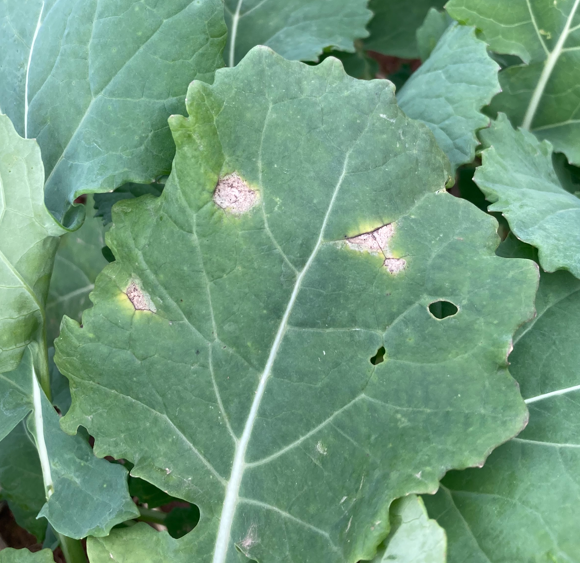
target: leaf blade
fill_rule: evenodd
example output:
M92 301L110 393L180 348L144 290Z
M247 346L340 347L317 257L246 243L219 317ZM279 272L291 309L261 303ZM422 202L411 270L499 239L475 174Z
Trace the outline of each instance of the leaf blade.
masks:
M221 56L226 34L221 2L217 0L173 0L152 6L135 5L128 9L115 1L79 3L69 0L48 0L28 3L26 8L11 2L0 7L0 21L4 21L3 66L2 82L7 86L0 91L0 104L18 124L19 131L39 141L47 174L46 201L49 210L64 224L75 227L80 221L79 210L69 210L75 198L84 193L111 190L128 181L145 183L170 169L173 150L167 120L170 114L182 112L188 82L194 78L211 81L215 70L222 65ZM13 20L21 23L23 36L16 34L10 24ZM144 121L143 112L150 117Z
M213 86L194 83L188 94L190 117L170 121L178 148L174 169L160 198L144 198L116 203L108 242L117 259L101 273L92 296L94 306L83 315L83 328L66 319L57 345L57 365L70 380L73 404L62 424L71 433L81 423L95 436L97 453L137 461L132 474L199 506L202 516L196 530L178 541L137 527L91 543L93 552L135 562L151 549L161 549L175 560L238 561L240 551L255 559L317 561L331 553L338 561L372 558L388 527L388 507L393 499L417 490L433 490L445 466L480 464L491 446L516 432L524 423L524 407L504 365L511 332L531 314L537 276L534 266L524 261L503 261L492 254L498 241L495 222L469 205L441 192L448 176L446 159L425 126L407 118L396 106L392 85L379 81L366 82L349 79L335 59L314 67L282 60L268 49L256 48L236 68L219 71ZM441 411L472 432L467 450L443 449L430 462L416 429ZM488 267L494 278L519 280L517 303L504 303L499 318L490 308ZM429 314L430 301L445 296L462 307L462 315L440 321ZM389 248L375 253L358 249L376 227L390 232ZM432 381L434 404L425 409L423 399L405 391L411 381ZM389 483L370 477L390 463L386 459L401 459L404 476ZM449 270L457 267L456 252L474 273L450 289ZM485 377L472 374L471 385L491 385L471 396L464 376L472 362L486 366ZM378 428L388 429L401 438L365 453ZM484 310L500 324L502 337L475 321ZM447 410L457 398L457 384L477 406ZM215 195L232 184L249 208ZM299 492L316 489L322 511ZM370 360L384 344L387 360L376 367ZM450 385L437 385L426 373L442 376ZM450 213L460 218L454 230L445 219ZM136 430L146 421L150 434L145 438ZM463 340L461 352L444 343ZM286 532L290 538L281 554L279 542ZM485 416L481 411L482 394L488 397ZM357 501L362 497L377 499L370 506ZM417 176L408 177L408 163L413 163ZM421 345L427 338L432 344L428 351ZM465 331L465 323L482 331ZM335 296L344 295L344 307Z

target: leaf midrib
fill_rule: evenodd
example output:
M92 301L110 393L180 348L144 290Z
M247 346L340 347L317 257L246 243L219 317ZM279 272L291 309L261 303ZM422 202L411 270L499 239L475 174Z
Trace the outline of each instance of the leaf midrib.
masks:
M533 121L548 82L564 48L565 43L569 36L571 31L571 25L574 18L580 5L580 0L576 0L567 19L562 33L554 49L549 55L545 63L545 65L539 80L531 99L522 124L523 129L530 130Z
M311 254L304 267L296 279L296 283L281 321L269 354L267 362L260 379L242 435L236 447L230 478L227 485L214 552L213 563L225 563L230 543L231 531L234 517L239 499L239 492L246 465L246 452L261 403L271 372L288 325L288 321L301 288L304 279L316 257L322 245L327 224L346 174L350 155L357 144L358 139L346 154L341 174L338 180L322 223L317 241ZM264 131L268 125L264 124ZM243 0L240 0L240 7ZM369 118L367 129L370 122Z

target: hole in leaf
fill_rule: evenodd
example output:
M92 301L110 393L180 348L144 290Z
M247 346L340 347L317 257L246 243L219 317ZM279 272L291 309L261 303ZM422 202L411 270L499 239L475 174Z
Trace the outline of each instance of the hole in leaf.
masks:
M440 320L453 316L459 311L458 307L454 304L448 301L442 300L434 302L429 305L429 312L436 318Z
M372 357L370 359L371 364L376 365L380 364L384 361L385 351L384 345L378 349L376 354Z

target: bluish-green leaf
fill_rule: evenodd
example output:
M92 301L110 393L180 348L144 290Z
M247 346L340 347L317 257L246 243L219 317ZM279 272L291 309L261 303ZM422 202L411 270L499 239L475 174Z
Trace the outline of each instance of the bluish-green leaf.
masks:
M410 59L418 58L420 53L418 47L416 33L418 29L422 24L430 8L442 9L446 0L370 0L369 7L375 15L369 25L370 36L365 41L365 47L370 50L377 51L386 55Z
M38 552L34 553L26 549L16 549L8 548L0 551L0 563L53 563L54 561L52 552L48 549L44 549Z
M87 199L87 216L83 225L78 230L64 235L61 239L55 258L46 307L47 327L47 339L50 346L59 333L60 323L64 315L80 320L82 311L90 306L88 295L93 288L96 277L108 262L102 254L102 249L105 245L104 238L105 234L103 224L100 218L96 217L93 207L93 199L90 195Z
M485 43L476 38L474 29L454 24L445 31L431 55L415 73L411 76L397 96L399 104L406 114L425 123L433 132L440 146L449 158L454 169L474 160L476 147L479 143L475 132L488 125L490 120L480 111L483 106L487 105L499 90L497 74L500 67L488 56Z
M43 541L46 532L47 524L45 518L37 519L38 514L46 501L40 464L36 447L25 427L25 423L20 423L12 431L0 444L0 499L6 501L18 525L24 528L36 537L39 542Z
M39 515L46 517L56 531L66 536L80 539L90 534L99 536L107 535L113 526L121 522L138 516L138 511L128 494L127 473L123 467L95 457L87 441L80 434L72 437L61 431L58 415L43 393L36 379L32 363L31 354L27 353L17 371L2 375L9 376L14 383L11 393L11 402L20 406L19 414L22 418L31 412L27 422L35 441L42 471L46 501ZM5 425L6 417L0 411L0 428ZM13 422L14 417L7 422Z
M445 477L441 491L434 497L424 497L430 514L447 530L449 545L449 563L481 563L578 562L580 552L580 488L578 480L580 471L580 281L565 271L542 275L537 301L538 316L517 333L510 369L518 381L530 412L530 421L524 432L492 453L483 468L451 473Z
M225 0L225 16L229 32L225 58L228 66L235 66L255 45L266 45L284 57L291 60L317 61L324 48L330 47L349 52L355 52L354 40L368 36L365 26L373 15L367 8L368 0L335 0L331 1L309 0Z
M447 29L453 21L445 11L439 11L432 7L427 14L424 22L417 30L416 34L419 53L422 61L426 61Z
M562 187L554 170L552 162L552 147L547 141L540 142L530 133L524 130L514 130L505 116L501 113L491 127L480 132L484 150L482 154L483 164L476 172L474 179L491 204L488 210L501 212L508 221L513 232L519 239L538 248L540 264L548 272L564 268L580 278L580 199Z
M27 0L2 2L0 8L0 108L11 117L20 135L38 138L46 171L46 200L49 210L63 223L71 225L79 220L78 209L66 216L74 199L82 193L111 190L128 181L147 183L170 168L174 149L166 119L173 113L184 113L184 95L192 79L213 80L214 71L222 65L222 52L226 37L222 0L164 0L160 2L134 2L114 0Z
M17 133L8 117L0 114L0 373L15 370L19 364L25 349L32 342L44 347L45 331L45 307L51 273L59 236L64 233L45 208L43 198L44 172L39 147L35 141L22 139Z
M285 60L263 47L254 49L237 67L219 71L213 86L194 81L188 93L189 118L175 117L170 121L177 147L173 170L162 196L117 202L107 241L116 258L99 277L81 327L67 318L57 344L57 365L70 380L73 404L62 425L71 433L83 424L95 438L95 452L136 462L132 473L200 507L201 519L194 531L178 540L139 525L112 532L109 537L88 541L92 563L142 561L154 552L160 561L230 563L251 558L264 563L348 563L372 557L388 531L389 506L395 498L421 491L434 491L446 469L480 464L494 446L517 433L525 422L525 409L506 363L513 331L532 314L538 272L532 263L495 257L497 221L445 192L449 163L426 126L407 117L398 107L389 81L359 81L347 76L339 62L331 58L315 67ZM430 313L431 304L453 302L457 313L441 321ZM384 362L371 361L384 346Z
M580 106L578 99L580 68L580 0L452 0L445 6L449 13L459 21L473 25L482 31L482 37L489 44L491 49L501 54L517 55L526 64L510 66L500 73L502 93L493 100L492 110L505 112L515 126L521 126L533 132L541 139L548 139L558 152L564 152L573 164L580 165Z
M395 501L391 508L391 530L388 536L373 563L446 563L446 538L444 530L439 526L435 520L430 520L422 500L414 494Z

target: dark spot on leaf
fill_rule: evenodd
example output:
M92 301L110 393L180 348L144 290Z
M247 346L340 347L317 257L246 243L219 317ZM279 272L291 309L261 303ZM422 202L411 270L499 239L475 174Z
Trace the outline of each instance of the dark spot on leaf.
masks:
M372 357L370 359L371 364L376 365L380 364L384 361L385 351L386 353L384 346L383 346L378 349L376 354Z
M458 313L459 309L456 305L448 301L443 300L439 300L430 304L428 309L432 316L440 320L453 316Z

